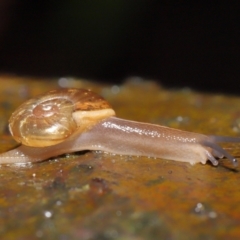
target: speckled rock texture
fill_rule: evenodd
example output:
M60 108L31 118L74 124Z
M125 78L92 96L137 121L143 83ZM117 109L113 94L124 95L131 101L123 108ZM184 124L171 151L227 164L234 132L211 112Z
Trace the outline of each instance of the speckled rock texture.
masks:
M144 157L123 156L93 151L85 151L58 157L39 163L0 165L0 239L11 239L18 240L33 239L86 240L90 239L103 240L117 239L121 240L162 239L240 239L240 178L239 167L234 168L227 159L220 160L218 166L197 164L193 166L187 163ZM153 81L149 81L138 78L127 79L124 85L104 85L82 79L67 78L55 79L44 79L30 78L2 75L0 79L1 88L0 101L0 109L1 153L18 145L11 137L8 131L7 124L8 118L16 107L27 99L54 88L67 87L90 88L100 94L110 102L119 117L127 119L152 123L212 135L240 136L240 98L235 96L227 96L215 94L206 94L194 92L189 89L167 90L158 85ZM240 144L224 144L224 148L236 157L240 156Z

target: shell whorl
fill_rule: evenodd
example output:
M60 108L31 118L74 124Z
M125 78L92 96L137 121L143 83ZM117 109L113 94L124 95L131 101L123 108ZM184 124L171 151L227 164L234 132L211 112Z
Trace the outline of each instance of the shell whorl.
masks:
M106 100L92 91L84 89L59 89L47 92L47 93L27 101L18 107L9 119L9 128L12 135L16 141L28 146L39 147L54 145L61 142L72 134L77 130L86 131L99 121L108 117L116 115Z

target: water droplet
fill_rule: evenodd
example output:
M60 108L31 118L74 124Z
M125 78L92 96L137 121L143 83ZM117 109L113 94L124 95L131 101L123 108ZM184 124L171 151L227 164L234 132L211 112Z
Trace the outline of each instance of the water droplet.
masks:
M50 211L46 211L45 210L44 215L46 218L51 218L52 216L52 212Z
M194 210L196 213L202 213L204 211L204 207L202 203L197 203L197 204Z
M68 78L63 77L58 79L58 84L59 86L64 88L67 87L68 87L69 83L69 82Z
M179 122L183 121L183 117L181 116L179 116L175 119Z
M114 94L118 94L120 90L120 87L117 85L113 85L111 88L111 92Z
M61 206L62 204L62 203L59 199L56 203L57 206Z
M212 219L217 217L217 213L213 211L210 211L208 215L210 219L211 217Z

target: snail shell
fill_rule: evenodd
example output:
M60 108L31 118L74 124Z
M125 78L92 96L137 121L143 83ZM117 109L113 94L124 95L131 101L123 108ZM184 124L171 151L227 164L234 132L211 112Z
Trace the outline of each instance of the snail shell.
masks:
M89 90L83 89L60 89L50 91L33 99L31 99L19 106L9 119L9 129L14 139L18 142L28 146L37 147L42 147L54 145L63 141L77 131L83 132L86 131L92 127L98 122L116 114L107 101L106 101L100 96Z

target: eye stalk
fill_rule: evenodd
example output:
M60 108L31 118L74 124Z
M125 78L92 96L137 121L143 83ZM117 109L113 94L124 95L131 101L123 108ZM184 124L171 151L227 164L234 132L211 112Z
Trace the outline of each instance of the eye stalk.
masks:
M84 89L61 89L57 90L53 90L36 98L31 99L19 106L9 119L9 129L14 139L18 142L27 146L38 147L42 147L54 145L60 143L70 136L76 131L84 132L92 128L92 126L98 122L115 114L108 102L92 91Z

